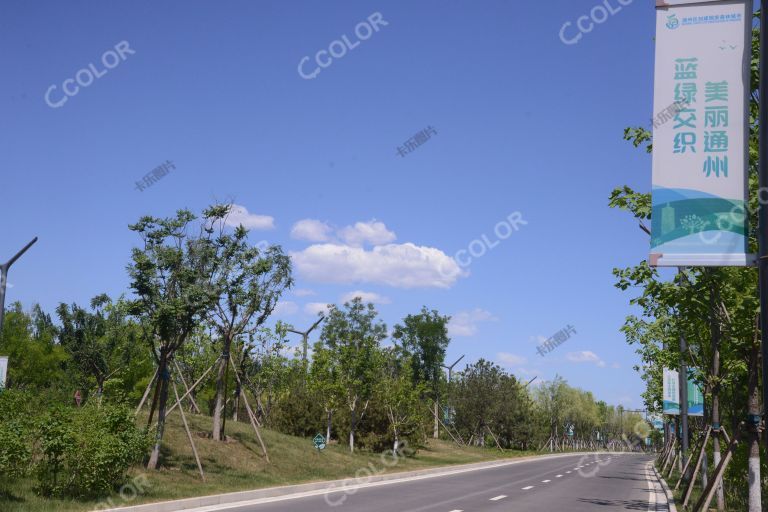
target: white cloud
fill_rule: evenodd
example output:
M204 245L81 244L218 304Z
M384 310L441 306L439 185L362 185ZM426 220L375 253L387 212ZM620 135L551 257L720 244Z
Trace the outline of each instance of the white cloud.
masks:
M458 278L467 275L454 260L438 249L416 245L412 243L381 245L368 250L361 247L329 243L312 245L301 251L291 253L296 270L302 276L310 281L341 284L348 283L377 283L399 288L412 288L425 287L450 288Z
M617 369L621 368L620 367L619 363L615 362L613 364L612 362L611 368Z
M376 220L372 220L367 222L357 222L352 226L348 226L338 231L338 235L342 240L351 245L358 246L362 245L367 242L375 246L382 245L393 242L396 238L395 233L387 229L385 224Z
M593 363L599 367L605 367L606 363L597 356L594 352L588 351L582 351L578 352L570 352L565 356L570 361L576 363Z
M303 219L294 224L291 231L291 237L295 239L304 240L312 242L325 242L331 240L331 235L332 227L327 223L314 219Z
M287 316L295 314L298 310L298 306L295 302L289 301L279 301L275 307L273 314L277 316Z
M311 296L316 294L317 293L310 289L295 289L294 291L293 289L293 294L298 297L302 297Z
M352 291L345 294L341 297L340 302L344 303L352 301L355 297L360 297L364 303L383 304L387 304L392 303L390 299L377 293L373 292L369 292L358 290L356 291Z
M314 302L304 305L304 312L309 315L316 316L320 313L327 313L328 309L328 304L319 302Z
M523 365L527 363L527 358L515 354L509 353L501 352L497 354L497 359L501 362L508 366L514 366Z
M263 230L274 229L274 218L270 216L253 214L248 212L246 208L240 205L233 204L225 223L230 226L236 227L242 224L246 229L257 230Z
M482 309L477 308L471 311L462 311L452 316L448 326L449 335L456 337L468 337L473 336L477 333L479 323L498 320L489 312Z

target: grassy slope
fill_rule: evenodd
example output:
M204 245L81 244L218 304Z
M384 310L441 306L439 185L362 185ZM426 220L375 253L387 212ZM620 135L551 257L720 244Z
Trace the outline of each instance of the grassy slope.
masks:
M163 470L148 472L141 467L132 468L131 477L145 474L150 486L145 495L128 502L121 499L117 493L112 498L115 507L149 502L254 489L282 485L337 479L353 476L357 470L372 464L374 468L385 469L378 454L364 453L349 454L348 446L332 445L322 452L315 450L310 439L296 438L265 429L262 434L271 458L271 464L267 464L262 456L251 426L245 423L227 422L227 433L232 439L226 443L216 443L206 438L205 433L210 431L211 421L210 417L187 415L207 480L202 482L179 415L175 413L169 418L163 453ZM404 459L386 472L407 471L444 465L467 463L526 455L531 454L520 452L500 452L494 449L460 448L450 442L431 440L428 447L420 450L414 458ZM96 508L97 502L80 502L61 500L44 500L37 497L28 483L0 494L0 509L4 512L47 512L53 510L65 512L79 512Z

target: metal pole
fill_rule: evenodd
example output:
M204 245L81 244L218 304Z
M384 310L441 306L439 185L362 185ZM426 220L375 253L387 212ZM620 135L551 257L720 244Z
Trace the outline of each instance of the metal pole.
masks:
M760 73L759 90L759 184L758 197L760 204L758 210L758 239L759 245L758 260L760 303L760 317L763 385L763 402L764 410L768 401L768 328L768 206L763 203L761 192L768 191L768 55L765 50L768 45L768 7L761 2L760 27L760 58L759 69ZM765 409L763 413L765 418Z
M0 340L2 337L4 317L4 310L6 287L8 268L3 264L0 268Z
M4 316L5 296L8 272L10 268L39 238L36 237L25 246L9 260L0 266L0 338L2 338Z

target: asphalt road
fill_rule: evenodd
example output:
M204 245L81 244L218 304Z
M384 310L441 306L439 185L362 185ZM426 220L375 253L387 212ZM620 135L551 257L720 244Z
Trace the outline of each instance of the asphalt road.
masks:
M602 455L577 455L533 461L451 475L371 484L358 488L337 488L331 493L225 508L233 512L474 512L498 512L523 511L527 512L636 511L668 511L664 494L652 473L650 456L634 454ZM209 510L223 510L212 506Z

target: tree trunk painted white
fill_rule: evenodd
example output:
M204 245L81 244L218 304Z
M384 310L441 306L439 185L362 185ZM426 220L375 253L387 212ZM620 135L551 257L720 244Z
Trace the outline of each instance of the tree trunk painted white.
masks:
M759 435L757 427L750 425L749 429L747 446L748 450L748 480L749 512L762 512L761 497L761 477ZM761 413L760 400L760 389L758 385L760 344L757 331L750 351L749 366L748 391L748 415L758 418Z
M437 400L435 400L434 407L434 421L433 438L438 440L439 436L439 405Z
M761 497L760 474L759 435L750 431L749 445L748 474L749 512L761 512Z
M326 443L330 443L331 438L332 420L332 416L333 412L330 408L327 411L327 422L326 439Z
M355 432L357 420L356 413L356 408L351 409L350 425L349 444L351 453L354 453L355 436Z

